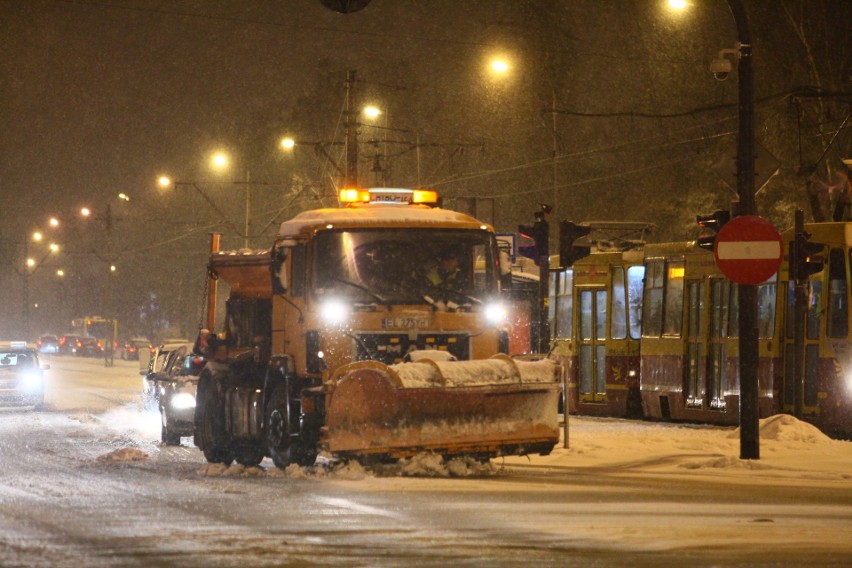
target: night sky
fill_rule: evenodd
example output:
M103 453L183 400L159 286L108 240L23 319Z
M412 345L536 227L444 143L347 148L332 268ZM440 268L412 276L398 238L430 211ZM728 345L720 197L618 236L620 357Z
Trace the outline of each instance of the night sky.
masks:
M707 70L718 50L735 44L736 31L724 0L695 1L687 12L674 16L658 1L373 0L363 11L345 15L328 10L317 0L0 0L0 282L8 291L0 306L17 317L21 306L20 277L13 269L22 259L21 241L50 214L73 220L82 204L103 214L108 203L115 217L112 254L106 254L103 224L68 223L60 236L66 261L76 275L64 284L62 313L97 309L104 262L123 262L121 301L130 314L156 290L160 300L177 307L199 293L196 283L179 290L154 273L190 266L184 281L203 273L205 236L212 226L225 230L228 246L242 243L214 210L187 187L164 194L155 184L159 174L197 184L238 225L242 223L244 186L232 183L250 174L254 189L253 225L268 229L252 243L263 249L271 242L276 215L333 203L334 169L307 145L287 156L276 146L283 135L325 143L332 159L339 159L346 70L357 70L356 105L372 102L387 109L388 132L361 127L361 184L372 185L375 153L393 156L383 162L392 186L432 185L460 206L475 197L498 230L510 231L531 218L537 202L554 201L557 218L646 221L665 226L660 238L689 238L696 208L725 206L733 197L709 166L736 131L736 77L720 83ZM850 92L842 70L849 66L850 5L844 1L773 2L746 3L753 15L757 87L760 138L782 162L783 171L763 193L769 215L806 202L794 173L799 165L798 136L784 94L803 84ZM806 110L805 154L815 160L843 113ZM57 287L47 277L62 261L53 259L31 278L33 290L55 305ZM234 163L224 180L211 172L206 161L215 149L227 149ZM510 76L498 84L486 71L487 59L496 53L509 56ZM808 52L790 22L807 21ZM847 131L826 159L850 148ZM389 146L369 145L369 138L390 139ZM196 307L172 319L191 320ZM131 202L116 202L119 191L131 195ZM0 326L5 335L15 323Z

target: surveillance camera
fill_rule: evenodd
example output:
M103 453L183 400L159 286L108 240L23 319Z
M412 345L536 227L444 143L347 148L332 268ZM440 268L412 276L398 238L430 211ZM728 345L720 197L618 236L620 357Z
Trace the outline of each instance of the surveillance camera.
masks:
M732 65L729 59L723 58L718 58L711 61L710 70L716 79L720 81L727 79L732 70Z

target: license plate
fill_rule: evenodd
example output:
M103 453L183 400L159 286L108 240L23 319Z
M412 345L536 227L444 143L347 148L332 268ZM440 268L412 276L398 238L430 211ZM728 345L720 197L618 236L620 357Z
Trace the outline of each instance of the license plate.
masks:
M428 318L408 317L398 317L394 318L382 318L382 325L383 329L423 329L428 327L429 323Z

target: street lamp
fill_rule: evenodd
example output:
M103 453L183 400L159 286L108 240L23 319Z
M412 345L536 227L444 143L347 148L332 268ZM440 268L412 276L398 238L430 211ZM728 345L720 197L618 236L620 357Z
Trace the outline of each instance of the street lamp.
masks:
M30 316L31 303L30 300L30 278L41 266L50 255L57 253L60 249L59 245L54 242L50 243L43 255L40 259L30 256L30 247L31 243L42 243L44 240L44 235L40 230L35 230L24 239L24 264L22 272L16 266L16 270L23 278L24 292L23 296L24 304L24 331L28 340L32 334ZM47 222L51 227L55 227L59 224L57 218L52 218Z
M107 274L107 284L106 315L109 320L113 322L113 334L104 351L104 367L112 367L114 363L114 348L117 338L115 334L117 326L114 305L114 288L113 275L116 269L113 233L113 219L112 203L107 201L102 215L94 215L92 209L88 207L81 207L80 214L85 219L91 219L104 222L105 226L107 243L106 247L107 253L106 260L109 264L109 270ZM114 196L121 201L129 202L130 198L128 194L122 192Z

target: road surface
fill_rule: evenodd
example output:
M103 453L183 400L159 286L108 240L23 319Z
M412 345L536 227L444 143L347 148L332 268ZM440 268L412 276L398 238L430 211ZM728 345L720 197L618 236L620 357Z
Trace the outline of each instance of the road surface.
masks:
M119 361L108 370L97 360L53 356L48 374L47 408L38 412L3 412L0 416L0 566L90 567L107 566L630 566L852 566L852 474L803 479L754 475L730 477L725 469L705 475L688 469L655 469L664 458L616 461L600 468L549 464L538 458L483 466L460 462L454 469L424 461L408 464L409 477L401 466L374 471L326 460L315 468L275 469L268 459L254 469L208 467L189 437L178 447L160 446L158 415L141 411L141 382L136 363ZM594 423L576 436L593 436L598 423L633 433L649 427L649 435L667 437L668 425L611 421ZM595 452L595 444L577 441L584 453Z

